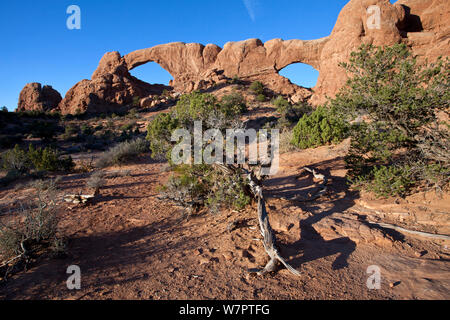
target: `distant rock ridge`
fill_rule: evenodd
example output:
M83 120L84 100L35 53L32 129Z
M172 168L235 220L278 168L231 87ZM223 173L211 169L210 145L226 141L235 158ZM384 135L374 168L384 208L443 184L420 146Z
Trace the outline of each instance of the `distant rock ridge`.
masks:
M320 39L307 41L274 39L264 43L258 39L226 43L223 49L213 44L203 45L196 43L170 43L135 51L123 56L116 52L111 52L104 55L90 80L83 80L70 89L56 108L64 114L79 112L102 112L132 103L133 97L138 96L145 99L148 95L161 93L165 86L161 85L150 85L131 76L130 70L149 62L156 62L174 77L169 85L176 91L182 93L209 88L236 77L242 80L251 81L259 80L274 92L288 96L294 101L307 100L316 105L326 102L326 96L333 96L346 83L347 75L337 64L348 60L351 52L356 50L361 44L390 45L397 43L406 43L418 57L419 62L432 61L439 56L449 57L450 48L450 2L446 0L400 0L394 4L387 0L351 0L341 11L331 35ZM295 85L279 74L282 69L294 63L306 63L320 72L317 84L312 90ZM367 9L373 5L379 6L381 15L379 28L371 28L368 24L371 14ZM19 110L28 106L19 104Z

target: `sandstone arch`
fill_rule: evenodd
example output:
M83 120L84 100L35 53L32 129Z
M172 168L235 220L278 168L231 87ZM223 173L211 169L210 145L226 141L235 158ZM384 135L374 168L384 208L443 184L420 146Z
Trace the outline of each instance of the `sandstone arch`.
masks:
M284 41L280 39L271 40L265 43L258 39L253 39L237 42L226 43L223 49L213 44L203 45L196 43L185 44L180 42L161 45L154 47L135 51L123 57L127 69L131 70L143 64L150 62L155 62L159 64L172 75L174 79L171 85L178 91L184 92L207 87L213 84L218 84L236 76L246 80L261 80L272 90L286 94L293 94L301 89L277 73L290 64L301 62L317 68L319 64L321 51L328 38L310 41L294 40Z
M274 91L289 96L293 101L305 99L316 105L324 102L326 96L333 96L344 84L347 77L338 64L347 60L351 52L355 50L363 43L370 43L376 45L391 45L395 43L406 43L422 63L426 58L431 62L439 56L448 57L450 52L450 29L448 23L450 16L450 3L446 0L400 0L393 4L388 0L350 0L340 13L334 28L330 36L311 41L274 39L263 43L259 38L225 44L223 48L213 44L203 45L195 43L186 44L179 42L159 45L154 47L135 51L123 56L116 52L107 53L101 60L97 69L90 80L82 80L71 89L58 107L63 114L73 113L77 110L95 112L100 109L129 104L134 96L143 97L150 94L161 92L164 86L150 85L131 76L129 71L150 61L158 63L173 76L174 80L170 84L177 92L188 92L198 89L205 89L215 84L220 84L235 76L248 81L258 80ZM292 63L306 63L320 72L317 85L311 90L299 87L280 75L279 71ZM373 5L380 6L381 24L379 29L369 28L367 24L368 18L367 8ZM420 29L416 26L420 20Z

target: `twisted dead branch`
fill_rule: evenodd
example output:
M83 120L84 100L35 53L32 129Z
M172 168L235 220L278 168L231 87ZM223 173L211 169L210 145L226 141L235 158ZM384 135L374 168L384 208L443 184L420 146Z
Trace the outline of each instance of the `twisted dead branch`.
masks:
M291 273L300 277L300 273L287 263L285 259L280 254L276 242L276 238L270 224L266 208L266 204L260 180L256 178L253 172L246 170L248 169L240 168L246 174L250 189L258 204L257 208L260 231L263 238L263 242L264 248L270 259L262 271L256 273L261 276L271 272L275 271L280 263L286 267ZM230 165L226 166L220 164L214 165L225 173L230 174L237 169Z

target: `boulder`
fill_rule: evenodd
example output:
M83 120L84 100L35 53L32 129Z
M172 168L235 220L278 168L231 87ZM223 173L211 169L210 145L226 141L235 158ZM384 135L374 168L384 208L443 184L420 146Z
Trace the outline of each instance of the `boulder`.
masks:
M58 105L62 99L62 98L58 91L54 90L51 86L47 85L42 86L40 83L28 83L22 90L19 96L19 99L17 111L19 112L28 111L34 111L47 112L56 111Z

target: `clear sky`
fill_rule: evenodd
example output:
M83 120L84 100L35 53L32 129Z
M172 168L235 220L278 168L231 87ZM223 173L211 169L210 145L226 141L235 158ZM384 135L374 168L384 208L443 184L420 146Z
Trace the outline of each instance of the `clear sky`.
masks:
M222 47L226 42L257 38L266 41L274 38L310 40L326 36L330 34L340 11L349 0L171 0L148 0L144 1L130 0L111 0L107 1L93 0L16 0L18 1L0 1L0 31L1 35L0 64L0 106L7 106L9 110L14 110L17 106L18 95L26 83L35 82L51 85L64 96L68 89L82 79L89 79L104 53L110 51L118 51L123 55L135 50L175 41L207 43L214 43ZM318 73L310 67L298 64L285 68L281 73L295 83L306 86L314 86L317 79ZM155 63L149 63L132 71L133 75L150 83L162 83L167 84L171 77L167 72ZM68 5L78 5L81 9L81 30L69 30L66 25Z

